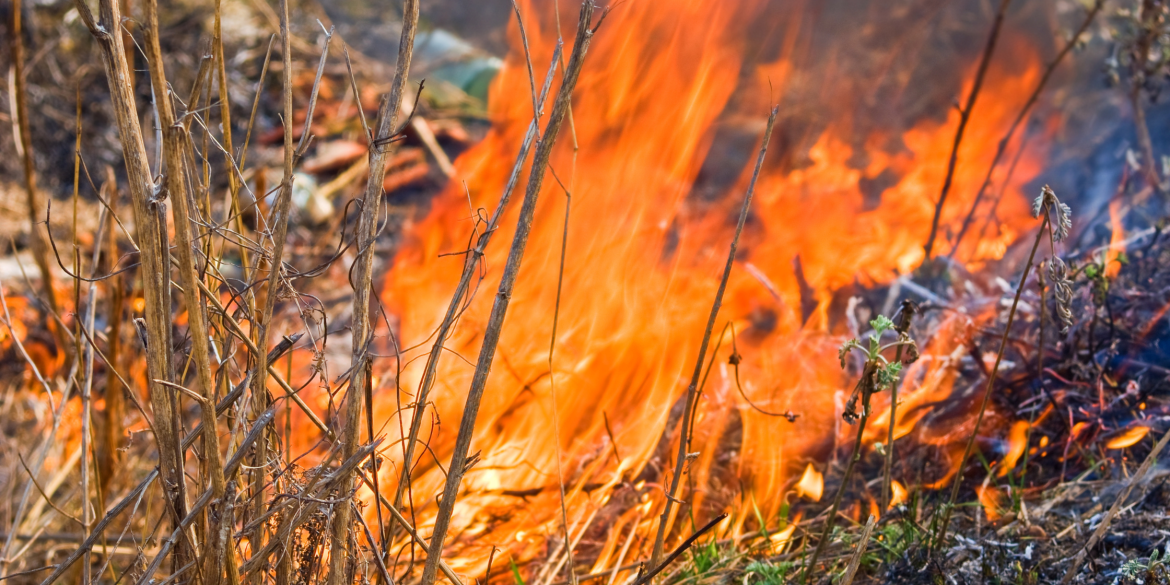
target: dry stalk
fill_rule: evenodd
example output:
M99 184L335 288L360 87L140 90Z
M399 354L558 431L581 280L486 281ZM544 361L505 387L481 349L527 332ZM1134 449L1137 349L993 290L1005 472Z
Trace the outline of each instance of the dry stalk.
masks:
M234 161L230 101L227 82L226 69L221 31L222 0L216 0L212 46L218 81L218 89L220 105L220 117L222 132L222 145L225 151L225 163L230 167L235 165ZM236 174L230 171L227 173L233 214L236 218L236 230L241 234L245 233L239 200L240 183ZM237 246L241 260L240 264L244 272L245 280L250 280L250 253L246 245ZM269 53L266 57L260 79L262 80L267 70Z
M176 542L185 541L184 533L212 501L213 489L209 488L204 491L166 541L137 582L137 585L148 585L154 582L153 576ZM271 422L274 416L274 410L270 408L258 417L249 434L221 471L226 476L232 476L243 461L252 442L263 436L265 427ZM172 577L183 570L178 568L172 572Z
M395 73L390 92L382 101L371 142L369 174L355 236L358 252L353 268L353 316L351 322L352 345L351 374L343 428L339 434L343 459L352 455L357 447L360 433L362 408L362 393L370 379L368 349L373 337L370 316L374 254L387 160L391 149L379 146L379 141L390 142L396 133L408 79L419 15L419 0L406 0L403 9L403 20ZM351 512L350 506L341 505L332 520L331 533L329 585L341 585L349 572L350 556L348 548ZM354 490L355 479L350 473L341 479L340 493L347 499Z
M559 320L559 312L563 286L563 279L568 240L572 194L570 189L561 182L554 169L549 166L554 178L564 192L566 201L557 282L557 287L550 338L548 361L550 394L552 401L552 415L561 518L566 562L569 570L569 583L576 585L577 581L573 551L575 547L569 528L564 481L561 442L561 432L559 424L559 410L556 392L554 358ZM515 13L525 55L533 109L533 122L538 123L542 114L543 94L538 97L535 85L535 80L527 34L524 27L522 14L516 1L512 0L513 9ZM578 146L572 123L571 105L568 114L572 137L574 168ZM553 67L559 62L562 40L559 35L560 31L558 26L558 43L552 62ZM547 564L545 569L553 568L553 575L560 570L561 564Z
M1062 585L1068 585L1076 575L1084 561L1104 536L1110 527L1111 523L1127 500L1135 486L1142 484L1146 474L1157 459L1157 455L1162 451L1170 440L1170 431L1167 431L1159 440L1151 450L1136 472L1130 478L1119 496L1114 499L1113 503L1084 546L1079 550L1074 558L1073 563L1061 581Z
M938 200L936 204L932 221L931 230L924 248L925 253L924 264L930 261L938 229L943 208L952 185L960 148L965 130L977 98L981 89L1004 19L1007 8L1012 0L1001 0L999 7L994 18L993 24L978 67L973 86L964 106L960 110L960 121L954 139L943 186Z
M89 457L91 450L91 395L94 373L94 353L92 346L78 347L78 352L83 358L83 379L81 392L82 408L81 482L81 492L83 528L87 533L91 527L93 510L90 504L90 470ZM96 307L96 282L90 281L88 287L85 316L82 322L78 323L79 328L89 332L94 330ZM100 263L102 247L100 243L106 222L103 210L96 236L91 265L92 276L96 274ZM89 558L86 558L82 571L82 582L87 585L91 582ZM78 345L82 342L78 334ZM74 279L78 286L81 281ZM78 249L75 256L80 256Z
M145 51L155 95L155 103L163 136L166 171L165 185L171 196L173 219L180 275L185 293L192 350L191 356L204 399L200 402L203 426L211 431L202 433L204 473L210 480L213 501L204 537L206 548L203 554L202 576L206 585L218 585L225 562L226 543L219 538L221 532L213 519L219 517L225 485L221 459L215 403L215 383L212 373L209 346L209 331L195 265L191 221L194 215L190 207L192 197L188 182L185 161L189 138L183 125L176 119L168 86L160 43L157 0L146 0Z
M778 105L771 110L761 143L752 177L744 197L735 232L721 279L708 319L686 395L686 404L680 426L679 444L675 459L675 464L669 490L666 494L663 511L660 517L649 565L654 568L659 564L669 523L673 520L672 513L684 467L687 461L687 449L689 445L690 427L696 411L700 378L703 372L703 365L712 334L735 259L739 241L748 215L756 184L760 174L770 139L779 110Z
M861 560L867 548L869 539L876 523L876 517L871 515L868 519L862 531L857 547L850 559L844 576L840 582L840 585L851 585L856 575L860 565Z
M248 559L240 568L241 573L256 576L255 571L264 566L270 556L288 540L290 534L312 516L318 507L324 504L346 505L349 501L348 494L334 500L323 500L322 497L331 493L338 493L338 489L354 471L362 461L376 451L379 442L374 442L357 449L352 456L346 459L331 473L325 474L327 468L337 454L337 449L333 450L325 463L318 467L316 474L295 496L282 500L282 505L275 505L262 516L252 522L261 524L277 513L298 506L295 510L284 515L284 519L274 533L273 538Z
M426 541L402 514L392 504L382 493L376 491L378 499L383 506L387 508L394 520L399 523L424 554L429 554L429 549ZM453 585L464 585L458 577L446 562L440 560L440 569ZM358 476L369 488L373 489L375 483L359 468L357 472Z
M1033 91L999 142L994 156L979 190L962 224L947 258L954 257L971 224L978 207L991 183L993 173L1005 152L1008 145L1015 133L1028 116L1054 71L1072 49L1102 9L1105 0L1097 0L1086 15L1080 26L1057 55L1048 65Z
M286 394L302 411L311 422L329 439L335 438L332 432L309 407L278 371L271 364L274 350L267 353L268 357L265 361L268 375L279 385ZM240 323L233 318L205 284L201 280L196 283L203 292L205 300L241 340L247 350L259 361L259 349L256 344L250 340Z
M1049 213L1043 213L1043 219L1033 244L1013 300L1001 339L995 362L989 376L973 428L969 436L954 479L948 501L944 506L943 516L933 543L934 548L944 546L950 519L958 493L962 483L965 465L972 452L991 394L998 376L999 368L1003 358L1020 299L1035 258L1036 252L1050 222Z
M711 520L705 525L690 536L673 551L658 565L651 564L653 568L636 579L633 585L645 585L650 582L656 576L693 545L701 536L714 528L729 516L725 513L717 516Z
M41 206L38 193L28 116L27 102L24 74L24 50L22 12L22 0L12 0L10 7L11 14L10 39L12 65L14 74L13 89L15 98L14 109L19 139L18 145L23 165L27 207L30 221L30 238L33 255L41 275L45 298L52 313L59 313L59 304L53 283L48 256L48 245L46 236L39 224ZM59 351L67 351L68 345L65 341L63 333L51 320L48 325L54 335Z
M109 489L118 457L118 446L123 435L124 400L123 393L116 367L112 365L107 368L104 395L105 401L104 420L101 445L98 451L99 494L106 495ZM117 364L121 345L121 327L124 314L124 279L119 275L103 281L107 303L107 317L109 324L107 335L107 352L111 364ZM102 264L104 272L111 272L118 258L117 238L114 227L117 207L117 186L113 168L108 166L104 169L107 177L102 189L110 204L106 215L106 242L95 241L95 245L105 245L107 249ZM99 509L104 509L105 501L99 499Z
M111 522L131 505L135 499L140 497L159 475L157 466L126 496L106 512L105 516L95 525L89 535L75 551L55 568L54 572L41 585L48 585L58 578L87 551L93 547ZM247 383L254 376L254 371L249 371L242 383L224 397L216 406L217 415L225 411L242 396ZM245 438L225 468L225 477L233 475L253 438ZM203 426L199 425L184 437L181 448L185 451L201 437ZM269 361L275 360L291 347L291 343L281 343L269 355ZM271 416L262 415L253 426L254 431L263 427L265 423L271 420ZM92 338L86 336L86 340L97 354L105 360ZM0 289L0 302L2 302L2 289Z
M251 389L253 416L257 416L268 408L267 376L268 372L267 353L269 341L268 329L277 298L281 296L283 285L281 277L282 260L287 232L294 170L293 121L294 112L292 103L293 73L287 0L280 0L280 28L282 59L282 81L284 173L269 225L273 247L269 263L266 293L263 307L252 327L253 341L258 348L254 356L256 374L252 380ZM266 483L268 456L267 437L262 433L255 446L251 483L252 487L252 517L259 517L264 513L265 501L263 494ZM252 547L259 548L264 544L264 526L260 523L254 529L249 538ZM255 585L261 582L258 574L253 576L249 582Z
M93 529L79 547L64 560L57 564L52 573L42 581L40 585L50 585L54 583L75 563L87 552L91 550L104 533L105 528L118 516L133 504L136 498L143 494L159 475L156 467L124 498L120 502L110 509L102 519L94 525Z
M825 521L820 538L814 551L807 561L801 579L802 584L807 584L812 573L816 568L816 564L827 545L837 518L839 509L853 472L861 457L863 437L871 409L870 404L870 398L877 389L876 383L877 367L876 362L869 362L858 383L858 387L862 400L862 410L852 454L846 466L841 485L837 491Z
M127 63L121 30L122 18L117 3L111 0L100 0L98 20L83 0L75 0L79 15L97 42L111 92L111 98L123 148L123 155L133 205L145 301L144 336L149 380L174 380L170 317L171 301L165 209L165 204L156 197L156 188L149 167L131 81L133 75ZM160 456L161 475L170 513L176 525L186 516L186 485L179 442L181 427L177 394L165 385L151 382L150 400L155 414L156 437ZM195 558L185 539L176 549L175 566L180 568Z
M433 585L437 576L438 564L463 475L480 403L484 392L512 293L524 255L539 193L551 154L569 106L590 43L595 30L590 28L594 6L592 0L584 0L581 7L578 27L571 56L542 138L537 147L515 234L487 324L482 346L466 401L430 543L430 550L422 576L422 585Z
M1139 19L1142 31L1134 47L1135 70L1131 83L1130 99L1133 110L1135 130L1142 153L1142 174L1152 188L1164 195L1165 190L1158 176L1155 155L1149 130L1143 102L1147 94L1145 86L1148 79L1157 73L1149 68L1152 51L1158 30L1156 23L1161 8L1155 0L1141 0Z
M497 230L511 196L518 182L531 145L538 135L539 129L538 119L534 118L523 140L511 173L492 216L480 234L475 247L467 254L460 278L443 319L435 334L436 338L424 367L422 378L414 401L415 405L410 428L403 446L403 469L396 491L394 507L401 508L405 492L410 483L410 472L422 425L425 405L436 380L437 371L445 343L456 320L466 305L466 299L471 283L488 244ZM557 60L562 48L559 44L554 53L554 57L547 73L538 102L542 108L553 81Z

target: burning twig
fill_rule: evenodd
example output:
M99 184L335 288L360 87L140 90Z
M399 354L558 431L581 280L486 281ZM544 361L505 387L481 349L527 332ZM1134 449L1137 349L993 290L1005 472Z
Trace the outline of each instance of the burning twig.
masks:
M692 375L687 391L685 410L681 421L679 444L671 484L665 500L654 544L650 565L657 566L662 553L668 523L672 518L673 506L681 478L683 468L687 460L687 450L690 433L690 422L697 407L698 386L706 353L735 259L740 237L743 230L774 126L779 110L778 106L772 108L763 136L752 177L746 192L719 286L714 299Z
M932 545L939 548L944 544L952 511L963 479L964 467L972 451L1003 359L1011 329L1015 319L1017 308L1038 248L1047 227L1050 239L1063 239L1071 225L1070 213L1068 207L1059 201L1053 191L1046 184L1033 206L1033 215L1043 218L1032 247L1013 300L1001 339L995 362L988 376L988 380L973 428L968 438L963 455L959 462L948 501L944 506L943 517ZM1053 226L1051 216L1055 212L1060 225Z
M546 127L536 151L515 235L486 327L482 347L464 409L431 539L430 550L422 577L422 585L430 585L434 583L443 545L464 471L464 466L480 403L495 354L504 320L528 239L540 189L549 160L583 65L584 58L595 30L590 28L594 6L591 0L585 0L582 5L577 33L571 57Z
M370 373L366 365L369 359L368 346L372 338L370 311L375 240L389 150L376 146L378 141L394 136L407 85L419 15L419 0L407 0L403 7L403 19L395 73L390 93L382 101L371 144L369 174L355 236L358 252L353 268L353 298L351 378L345 412L343 429L340 434L342 457L347 458L354 453L359 439L362 405L361 393L369 381ZM347 577L350 560L346 545L350 528L350 506L341 506L332 522L329 585L340 585ZM347 473L342 479L341 492L348 498L354 487L354 477Z
M999 7L994 18L993 24L979 64L972 88L968 96L965 106L960 109L960 120L954 139L951 153L949 159L946 177L938 200L935 206L930 233L924 247L925 255L923 263L930 262L935 240L937 236L942 211L952 185L960 147L963 135L982 85L993 52L999 35L1007 8L1012 0L1001 0Z

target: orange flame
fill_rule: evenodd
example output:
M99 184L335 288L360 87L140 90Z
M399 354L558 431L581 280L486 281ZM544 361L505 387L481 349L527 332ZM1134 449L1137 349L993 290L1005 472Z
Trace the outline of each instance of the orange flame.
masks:
M1008 439L1009 450L1002 460L997 472L997 476L1002 477L1006 475L1015 468L1018 461L1025 451L1027 445L1028 431L1030 426L1027 421L1018 421L1013 424L1008 435Z
M773 554L783 554L786 550L791 541L797 525L795 523L788 526L782 530L770 536L769 539L771 543Z
M1002 506L1005 499L1005 495L1003 491L993 486L980 486L975 489L979 500L989 521L994 522L1002 517Z
M812 463L809 463L806 468L802 476L796 485L796 492L798 497L802 497L815 502L819 502L823 494L824 483L823 474L816 470Z
M1106 448L1114 450L1127 448L1136 444L1148 435L1150 428L1146 426L1132 426L1119 435L1113 438L1106 443Z
M1121 217L1121 201L1116 199L1109 203L1109 211L1111 230L1111 241L1106 256L1105 275L1111 279L1117 276L1121 268L1121 258L1125 250L1125 232Z
M569 524L588 522L604 505L597 496L630 479L658 480L648 463L666 458L660 446L679 442L676 404L684 392L730 240L730 222L750 178L758 137L745 142L746 157L711 197L694 196L718 133L733 130L757 137L773 91L787 88L797 68L791 45L770 63L753 63L745 39L753 21L770 17L761 1L724 2L625 3L611 14L594 41L573 101L573 139L563 134L550 163L560 181L546 181L478 420L473 448L484 460L466 475L451 531L481 530L474 542L502 542L522 527L530 534L558 532L560 524L557 457L563 462ZM818 104L832 121L795 145L803 127L799 108L790 108L777 126L719 319L734 325L743 358L737 372L725 366L711 370L697 415L686 485L736 485L759 502L763 516L774 518L783 502L773 496L791 485L795 462L822 455L838 425L833 396L848 384L835 353L843 339L830 330L830 305L841 286L885 283L918 265L960 113L951 111L898 132L857 137L848 99ZM409 419L411 406L431 341L462 268L461 256L479 208L493 209L532 113L527 67L514 21L512 50L492 90L490 134L456 161L458 178L432 205L430 215L407 228L380 295L403 353L401 377L384 376L402 395L375 399L376 420ZM469 364L478 351L518 212L514 203L485 255L478 295L468 303L442 357L425 435L432 450L413 467L412 492L420 497L416 516L424 533L434 515L429 496L440 491L473 369ZM1004 132L1040 76L1035 51L1018 42L1011 65L993 64L962 146L944 224L961 222ZM923 351L927 358L909 367L897 421L876 422L865 437L884 441L888 427L949 452L968 428L924 429L919 425L935 403L948 396L965 349L960 338L973 317L953 316ZM982 241L968 240L960 258L997 259L1029 222L1023 187L1037 175L1044 151L1029 148L1011 176L996 172L1008 190L999 209L1003 229ZM550 8L531 0L520 2L536 71L545 71L557 37ZM456 570L482 568L491 547L461 539ZM722 509L731 502L718 490L697 489L687 496L694 510ZM803 497L820 500L824 478L809 463L795 490ZM650 488L645 521L624 512L623 526L646 525L666 498ZM563 275L560 260L566 199L559 182L573 193ZM559 280L563 282L554 360L550 368L549 347ZM880 177L892 177L876 202L863 186ZM532 558L539 546L530 538L512 548L520 558ZM402 461L383 467L384 485L393 490ZM756 408L800 414L796 423L759 413ZM611 530L604 549L621 550L619 530ZM390 423L387 445L401 438L399 423ZM970 91L973 69L957 93ZM523 507L508 490L526 493ZM739 455L728 464L722 455L731 449ZM562 433L552 437L554 416ZM726 338L718 356L727 359Z
M891 489L892 495L889 507L893 508L907 501L908 497L908 492L904 486L897 480L891 480Z

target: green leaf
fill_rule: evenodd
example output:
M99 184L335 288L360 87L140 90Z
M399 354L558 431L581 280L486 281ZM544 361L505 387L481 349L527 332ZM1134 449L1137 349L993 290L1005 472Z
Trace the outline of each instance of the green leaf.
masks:
M754 513L759 524L762 535L766 537L770 536L765 525L767 524L758 506L753 494L751 498L752 505Z
M838 357L842 369L845 369L845 360L850 350L855 348L862 349L860 342L855 337L845 342L839 349Z
M893 322L887 317L883 315L878 315L876 318L870 321L870 325L875 331L877 337L880 337L885 331L894 329L895 327Z
M524 580L521 575L519 569L514 560L510 555L509 557L509 561L513 575L517 585L526 585Z
M902 366L901 362L896 361L883 367L878 370L878 383L879 389L883 389L891 387L897 382Z

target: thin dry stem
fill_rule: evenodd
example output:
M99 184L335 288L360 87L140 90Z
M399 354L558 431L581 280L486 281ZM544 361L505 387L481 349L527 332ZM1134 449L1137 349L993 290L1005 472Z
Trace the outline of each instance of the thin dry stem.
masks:
M1045 213L1039 230L1035 239L1013 300L997 354L996 360L990 373L973 428L969 436L954 479L948 501L944 506L943 517L934 540L934 547L944 546L950 519L963 477L965 465L972 452L999 370L1007 345L1008 339L1016 314L1018 304L1034 261L1035 255L1049 221L1049 214Z
M269 263L269 271L263 308L252 327L253 341L258 348L254 356L256 363L256 373L251 386L253 416L257 416L269 407L269 398L266 384L268 373L267 353L269 341L269 326L276 301L281 295L283 288L281 269L289 218L294 169L293 122L294 113L292 100L293 82L293 72L287 0L280 0L280 26L282 61L282 83L284 168L282 181L275 203L270 225L273 248ZM253 516L258 517L264 513L265 499L262 495L265 489L268 460L268 444L266 435L262 433L255 447L252 475ZM256 525L250 536L251 546L258 548L264 544L264 525ZM250 582L254 584L259 583L259 575L253 575Z
M467 455L479 407L498 343L511 296L524 255L539 193L551 154L569 106L594 30L590 28L594 6L591 0L585 0L582 4L576 38L571 58L544 132L536 151L514 238L486 327L482 346L466 401L430 543L430 550L422 577L422 585L433 585L437 575L438 564L467 461Z
M403 467L396 491L394 507L401 508L405 492L410 483L410 472L419 440L425 409L432 388L437 378L437 373L445 342L464 307L471 283L486 249L498 227L519 179L530 148L539 131L539 121L534 118L529 127L521 146L510 175L491 218L479 236L475 248L467 254L462 273L443 319L435 335L435 341L427 358L417 394L410 428L403 446ZM541 108L550 90L555 71L556 56L562 51L559 44L554 53L553 63L547 72L538 103Z
M1027 118L1056 68L1078 43L1081 37L1096 17L1103 7L1103 0L1097 0L1073 35L1057 55L1048 65L1033 91L997 145L997 149L978 192L964 220L948 254L948 258L954 258L956 253L970 226L978 207L991 183L993 172L997 167L1015 133Z
M774 106L770 113L761 143L752 177L745 195L721 280L709 316L699 350L692 376L687 389L685 410L682 418L679 441L672 478L659 521L650 562L651 567L657 566L661 557L668 526L672 519L673 508L687 457L687 449L690 433L690 425L697 405L699 381L702 374L705 357L735 259L740 237L746 222L757 181L759 177L775 123L780 108Z
M896 382L891 385L890 414L886 447L887 451L883 467L882 486L880 495L881 503L880 513L884 515L889 507L892 496L891 491L894 454L895 430L897 419L898 388L899 384ZM915 309L914 304L908 300L903 300L901 309L902 313L896 331L900 334L908 333ZM896 350L895 357L896 363L901 361L905 346L899 344Z
M174 227L180 275L185 292L192 349L191 357L204 398L200 401L203 426L213 431L203 433L204 474L210 478L212 496L215 500L210 516L217 517L225 487L220 451L215 404L215 382L212 374L209 346L209 329L198 284L199 279L194 260L194 242L192 236L190 203L192 199L184 163L189 142L184 126L176 120L166 78L160 42L157 0L146 0L146 54L156 98L156 106L163 135L168 189L171 195ZM219 538L221 530L211 529L203 536L207 543L201 572L206 585L218 585L225 561L226 543Z
M19 148L23 166L27 208L30 222L30 238L33 255L42 279L43 292L52 312L59 313L59 305L48 258L48 246L46 236L39 223L41 205L37 185L28 114L24 67L24 41L22 15L22 0L12 0L9 8L11 12L10 43L13 74L14 111L19 139ZM50 328L55 337L59 351L67 351L68 346L59 328L50 323Z
M1113 503L1084 546L1079 550L1074 558L1073 563L1061 581L1062 585L1068 585L1077 574L1084 561L1105 535L1114 519L1123 505L1127 502L1132 491L1136 486L1143 483L1145 476L1156 461L1159 454L1170 440L1170 431L1166 431L1151 450L1136 472L1129 479L1121 494L1114 499Z
M156 197L156 188L149 167L133 89L130 82L133 76L126 59L126 52L120 32L122 18L117 3L111 0L100 0L98 20L83 0L75 0L79 15L97 42L111 93L111 99L123 149L123 154L134 211L145 303L144 336L149 380L174 380L171 334L171 301L167 238L164 203ZM179 446L180 425L178 399L175 392L161 384L151 384L150 400L155 414L155 424L164 489L173 520L177 525L186 515L186 483ZM195 559L185 540L179 544L174 559L177 568Z
M876 523L876 516L870 515L859 538L857 547L853 553L847 566L846 572L839 585L851 585L859 569L861 560L868 546L868 541Z
M924 263L930 261L938 231L942 212L952 184L964 133L983 83L1004 19L1007 8L1012 0L1002 0L994 18L993 24L978 67L973 86L965 104L960 111L960 120L954 139L948 163L947 172L934 212L930 233L924 247Z
M857 384L862 400L862 410L852 454L848 462L841 482L827 515L821 535L813 554L807 560L802 576L801 584L808 583L811 575L816 568L816 564L827 545L832 533L832 529L835 524L843 497L848 488L852 474L861 457L863 437L871 409L870 404L871 395L876 391L875 378L877 374L877 362L869 361Z
M353 268L353 316L351 322L352 345L351 376L345 410L343 429L338 433L344 460L355 452L360 434L363 391L369 383L368 352L372 337L370 310L373 282L374 250L387 161L390 149L378 146L379 141L389 141L396 133L407 85L419 15L419 0L405 0L395 75L389 95L383 99L371 142L369 174L355 236L358 252ZM341 585L349 572L350 556L346 545L349 538L351 511L349 506L341 506L332 520L330 567L328 581L330 585ZM340 493L347 498L355 486L355 478L348 473L341 481Z

